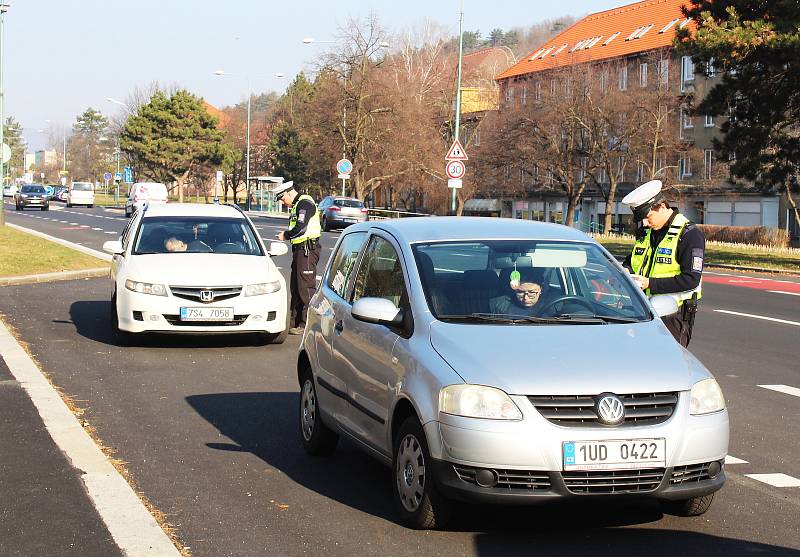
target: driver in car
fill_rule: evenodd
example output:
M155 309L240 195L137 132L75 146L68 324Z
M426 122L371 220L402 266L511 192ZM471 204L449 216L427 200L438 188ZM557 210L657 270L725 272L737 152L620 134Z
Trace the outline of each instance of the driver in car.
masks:
M541 297L542 291L542 286L534 281L534 272L532 268L524 268L516 272L519 276L512 275L509 286L511 291L511 295L503 295L489 300L490 312L497 314L523 316L530 316L537 315L537 305Z

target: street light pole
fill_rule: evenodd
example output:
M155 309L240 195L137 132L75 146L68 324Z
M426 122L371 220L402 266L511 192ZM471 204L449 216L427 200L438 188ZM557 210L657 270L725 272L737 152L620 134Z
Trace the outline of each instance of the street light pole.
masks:
M250 78L248 76L248 88L247 111L246 149L246 192L247 198L246 207L249 212L251 209L250 180L250 159L251 137L251 104L252 90Z
M5 125L4 106L4 93L3 76L4 54L4 16L10 5L0 0L0 145L4 145L4 129ZM5 187L5 163L0 155L0 181ZM4 205L4 201L0 201L0 226L5 225Z
M463 24L464 10L463 8L464 2L461 0L461 7L459 25L459 51L458 58L457 81L454 135L456 140L460 140L460 122L461 100L462 58L463 60ZM454 216L457 212L457 188L452 188L451 203L451 211Z

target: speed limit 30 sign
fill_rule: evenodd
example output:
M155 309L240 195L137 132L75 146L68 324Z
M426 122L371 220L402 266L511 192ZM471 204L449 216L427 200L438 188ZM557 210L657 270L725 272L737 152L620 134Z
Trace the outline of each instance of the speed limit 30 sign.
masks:
M459 160L453 160L447 162L446 169L446 173L448 178L455 179L459 179L464 177L466 169L463 162Z

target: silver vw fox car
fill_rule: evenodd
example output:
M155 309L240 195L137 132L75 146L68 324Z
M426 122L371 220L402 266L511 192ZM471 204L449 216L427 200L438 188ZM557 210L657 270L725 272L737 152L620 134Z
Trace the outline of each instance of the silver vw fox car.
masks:
M678 310L672 298L649 301L612 256L588 236L565 226L508 219L433 217L370 222L354 225L341 235L310 307L298 360L301 441L311 455L329 454L343 435L391 467L394 499L402 522L414 528L444 527L454 501L533 504L563 499L648 498L660 501L667 512L686 516L704 513L725 481L724 464L729 438L729 423L723 395L711 372L676 342L658 317Z

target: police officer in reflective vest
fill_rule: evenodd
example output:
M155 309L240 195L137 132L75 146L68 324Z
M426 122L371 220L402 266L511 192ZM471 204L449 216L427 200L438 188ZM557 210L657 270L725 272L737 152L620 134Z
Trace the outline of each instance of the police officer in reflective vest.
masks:
M316 204L311 196L294 189L292 181L278 185L273 191L275 200L290 208L289 227L287 231L280 232L277 236L280 241L289 240L292 245L290 320L288 333L294 335L303 334L309 302L316 288L316 272L321 250L320 242L321 226Z
M661 181L653 180L640 186L623 198L622 203L631 207L637 227L636 241L632 251L623 264L633 274L636 281L648 296L667 294L675 299L680 309L676 314L663 317L663 321L674 337L682 346L687 347L691 339L697 304L702 295L701 288L705 243L705 237L701 230L675 209L671 208L663 194Z

